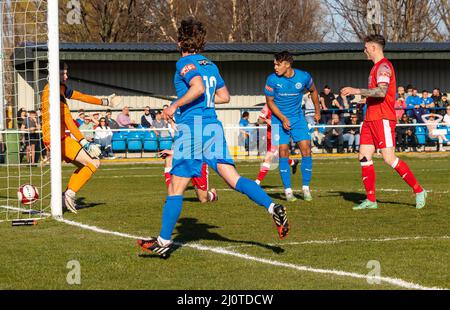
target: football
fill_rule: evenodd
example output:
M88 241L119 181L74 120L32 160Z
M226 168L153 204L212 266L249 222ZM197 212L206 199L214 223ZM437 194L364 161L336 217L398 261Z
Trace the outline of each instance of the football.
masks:
M34 203L39 197L39 193L37 188L35 186L28 184L27 184L20 186L20 187L17 193L19 202L25 205L30 205Z

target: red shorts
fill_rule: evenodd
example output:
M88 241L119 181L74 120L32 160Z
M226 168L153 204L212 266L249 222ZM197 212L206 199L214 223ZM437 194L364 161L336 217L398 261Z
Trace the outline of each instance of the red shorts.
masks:
M208 168L206 163L203 163L202 168L202 172L200 177L193 177L191 181L192 181L192 184L194 187L203 191L207 191L208 189Z
M376 149L382 149L391 147L395 147L396 143L395 138L395 133L396 121L393 121L385 119L379 119L381 120L369 121L364 121L361 129L360 138L360 145L374 145Z

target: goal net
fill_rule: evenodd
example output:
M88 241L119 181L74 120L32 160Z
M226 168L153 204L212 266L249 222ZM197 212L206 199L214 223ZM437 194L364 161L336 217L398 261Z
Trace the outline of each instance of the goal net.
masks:
M0 6L0 121L0 221L7 221L19 219L40 218L51 215L51 177L50 152L44 145L42 141L42 132L41 95L44 87L49 81L49 63L59 63L58 59L49 62L49 30L48 15L51 5L56 2L56 19L58 1L32 0L1 0ZM19 201L17 193L20 186L30 184L36 187L39 193L39 199L31 205L24 205ZM61 208L59 203L56 207Z

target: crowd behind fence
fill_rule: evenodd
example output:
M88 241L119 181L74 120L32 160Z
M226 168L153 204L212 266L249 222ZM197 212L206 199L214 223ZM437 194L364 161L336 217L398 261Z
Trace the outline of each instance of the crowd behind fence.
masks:
M129 124L119 124L111 116L112 111L108 110L104 116L96 110L91 115L86 111L78 111L78 118L74 120L88 140L101 145L103 158L130 157L154 157L160 150L172 148L175 131L162 117L161 111L156 111L146 107L143 112L141 119L137 122L130 120ZM397 151L446 151L445 147L450 139L450 105L443 106L404 108L396 108L397 119L396 138L396 145ZM312 149L313 153L348 153L357 152L359 148L359 131L365 111L365 104L356 104L348 108L332 108L321 112L322 117L319 123L315 122L312 116L313 110L304 108L303 112L310 127ZM49 153L42 142L41 125L41 118L38 111L19 111L15 130L5 130L0 137L0 163L6 163L7 152L17 152L18 163L35 165L40 162L47 162ZM236 124L225 124L225 134L231 154L235 156L263 156L266 152L266 142L267 128L257 120L253 120L248 126L240 127ZM8 150L8 146L15 140L11 138L14 132L17 136L18 149ZM292 143L292 153L298 153L297 147ZM436 120L440 121L439 125Z

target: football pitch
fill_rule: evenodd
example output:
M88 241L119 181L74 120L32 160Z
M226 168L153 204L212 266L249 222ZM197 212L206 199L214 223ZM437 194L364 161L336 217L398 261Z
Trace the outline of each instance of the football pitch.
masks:
M78 214L64 213L64 223L49 219L41 220L37 226L14 227L8 222L0 223L0 289L248 289L252 290L305 289L401 289L450 288L450 156L403 156L424 187L429 191L427 207L416 211L414 194L394 171L379 159L375 160L379 210L352 211L352 206L365 198L358 161L354 158L322 158L315 160L312 184L313 202L304 202L297 190L298 202L285 203L280 177L277 170L270 171L262 186L274 200L287 206L292 231L286 239L278 239L273 221L264 208L257 206L240 193L233 191L210 169L210 185L218 190L219 202L199 204L191 187L186 193L184 207L173 237L180 246L166 260L141 252L135 239L140 236L148 237L159 234L162 207L165 201L166 191L161 164L103 164L96 175L77 195L82 206ZM239 173L254 180L259 170L259 161L237 162ZM80 284L67 284L73 260L80 264ZM74 167L63 166L63 184L67 181ZM292 176L294 190L300 188L301 172Z

